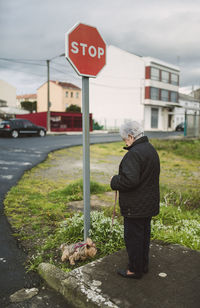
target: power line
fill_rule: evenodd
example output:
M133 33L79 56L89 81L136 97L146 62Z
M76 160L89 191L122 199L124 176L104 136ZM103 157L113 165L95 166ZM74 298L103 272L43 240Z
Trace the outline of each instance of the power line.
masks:
M10 58L6 58L2 57L1 59L0 57L1 60L12 61L34 61L43 62L47 60L44 59L39 59L41 60L37 59L20 59Z
M0 66L1 66L3 70L5 68L11 70L11 71L15 71L27 74L35 75L40 77L44 77L44 75L40 75L36 73L28 72L15 68L11 67L13 68L9 68L6 66L7 67L3 66L2 67L2 63Z
M67 71L63 71L54 67L51 65L51 69L55 70L61 73L66 74L67 73L68 74L72 74L72 72L71 71L65 72Z
M26 64L31 65L42 66L46 66L46 64L34 63L29 62L25 62L25 60L8 59L4 58L0 58L1 61L5 61L19 64ZM31 60L34 61L36 60Z

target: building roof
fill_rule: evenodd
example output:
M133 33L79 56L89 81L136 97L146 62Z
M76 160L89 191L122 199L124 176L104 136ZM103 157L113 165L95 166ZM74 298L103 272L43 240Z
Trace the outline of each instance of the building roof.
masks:
M60 86L63 88L68 89L80 90L82 89L77 86L71 83L58 81L56 80L57 81L53 80L51 80L49 81ZM48 82L46 82L42 84L38 89L40 88Z
M143 57L144 61L145 61L146 65L155 64L159 65L164 67L175 71L180 72L180 68L177 66L161 60L151 57Z
M193 96L181 93L179 93L179 99L187 101L196 102L200 103L199 100L195 99Z
M71 83L56 81L52 81L52 80L50 81L62 87L63 88L69 88L77 90L82 90L80 88L75 85Z
M141 59L145 62L145 65L148 65L155 64L171 70L173 70L179 73L180 71L180 67L173 64L169 63L159 59L148 56L144 56L136 54L132 52L126 51L115 46L111 45L109 45L109 49L117 49L121 52L137 57Z
M0 114L14 115L19 114L26 114L30 113L29 111L21 109L14 107L0 107Z
M16 96L18 100L19 99L37 99L37 94L25 94L23 95L18 95Z

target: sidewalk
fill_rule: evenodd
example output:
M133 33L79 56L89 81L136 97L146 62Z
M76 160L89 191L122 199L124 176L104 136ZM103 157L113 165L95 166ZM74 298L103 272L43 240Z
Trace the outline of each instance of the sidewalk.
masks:
M49 135L82 135L82 131L67 131L59 132L51 131L47 131L46 134ZM91 134L108 134L110 133L106 130L94 130L89 133Z
M127 264L127 258L126 251L123 250L78 268L67 274L50 264L44 263L40 264L39 268L39 272L49 285L59 292L64 295L68 302L73 304L76 307L92 308L96 307L145 308L200 308L200 253L178 245L162 245L152 241L150 255L150 266L149 273L144 275L142 279L138 280L120 277L116 272L119 268L126 268Z

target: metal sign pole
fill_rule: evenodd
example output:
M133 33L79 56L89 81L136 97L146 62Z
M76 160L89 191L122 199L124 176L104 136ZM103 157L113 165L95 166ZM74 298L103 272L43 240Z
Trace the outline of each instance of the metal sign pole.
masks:
M87 77L82 77L82 109L83 107L82 114L83 112L82 116L83 138L83 187L84 209L84 240L86 241L87 237L89 236L90 224L90 142L89 137L90 139L89 130L90 126L89 125L89 78Z
M47 62L47 130L49 133L50 129L50 94L49 79L50 73L49 66L50 60L46 60Z

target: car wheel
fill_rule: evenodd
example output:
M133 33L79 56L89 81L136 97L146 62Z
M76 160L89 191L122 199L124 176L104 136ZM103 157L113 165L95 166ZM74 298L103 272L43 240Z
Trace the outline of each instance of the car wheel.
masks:
M41 129L39 132L39 136L42 137L46 136L45 135L45 131Z
M18 138L19 136L19 134L17 130L13 130L11 133L12 138Z

